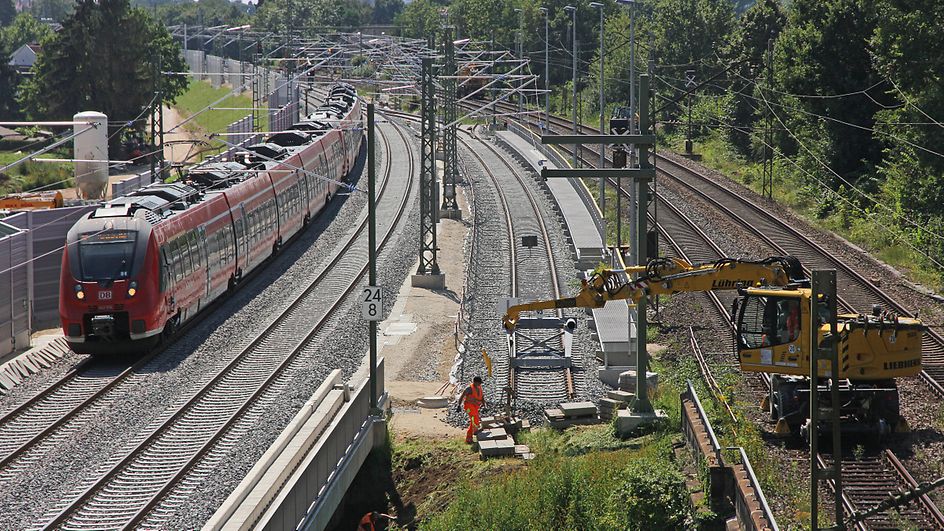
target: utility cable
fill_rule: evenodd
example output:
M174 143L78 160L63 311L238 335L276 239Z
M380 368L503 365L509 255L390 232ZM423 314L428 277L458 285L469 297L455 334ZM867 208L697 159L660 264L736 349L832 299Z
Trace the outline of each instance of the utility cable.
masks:
M780 124L795 141L815 160L823 167L839 179L848 186L860 196L894 215L895 213L891 208L878 201L859 189L834 170L819 157L791 130L786 125L783 121L770 105L762 91L759 92L772 116L774 116ZM917 229L937 238L944 238L943 236L927 229L926 227L905 217L901 216L901 218Z
M907 105L909 105L918 111L922 115L929 119L933 124L938 126L944 128L944 124L942 124L936 120L911 101L898 85L893 80L889 79L887 80L893 85Z
M869 216L869 213L836 191L832 190L830 186L811 172L785 154L777 147L767 143L762 139L758 139L758 141L770 148L782 159L787 161L810 178L819 183L826 192L848 205L865 216ZM904 244L933 263L940 268L944 269L944 265L924 250L921 250L899 234L873 217L869 220L882 228L896 240ZM745 135L750 133L746 130L741 130Z

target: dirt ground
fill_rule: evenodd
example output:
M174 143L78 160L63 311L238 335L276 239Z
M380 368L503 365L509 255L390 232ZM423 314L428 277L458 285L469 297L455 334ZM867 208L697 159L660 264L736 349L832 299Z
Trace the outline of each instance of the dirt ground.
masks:
M428 396L452 396L456 390L449 383L449 373L456 355L455 326L465 278L463 244L468 228L463 221L442 219L438 225L437 240L440 249L437 257L440 268L445 275L446 290L432 290L412 287L408 277L402 286L395 306L383 329L383 347L381 354L385 361L386 388L392 400L391 430L399 437L434 437L444 439L464 437L464 430L458 429L445 423L446 409L422 409L415 404L418 399ZM465 197L459 192L459 203L465 217L469 215Z

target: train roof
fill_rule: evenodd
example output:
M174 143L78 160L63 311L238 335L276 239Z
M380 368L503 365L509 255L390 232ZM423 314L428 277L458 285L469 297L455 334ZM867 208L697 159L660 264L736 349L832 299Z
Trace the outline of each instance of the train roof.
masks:
M309 116L284 131L271 134L261 142L247 146L234 155L236 160L208 162L190 168L183 182L150 184L126 195L106 202L88 215L88 219L137 217L154 224L176 213L184 211L218 192L232 187L257 175L259 169L268 169L287 159L337 126L333 123L351 111L356 99L356 92L353 86L343 83L330 88L328 100Z
M142 216L149 222L153 224L158 222L168 214L185 210L201 200L201 194L199 190L186 184L178 183L155 183L139 189L125 196L111 200L89 214L89 219Z

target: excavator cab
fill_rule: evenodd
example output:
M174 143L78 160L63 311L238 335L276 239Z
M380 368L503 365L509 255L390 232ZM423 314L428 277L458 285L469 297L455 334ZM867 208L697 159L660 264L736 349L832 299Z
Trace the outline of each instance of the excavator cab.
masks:
M748 372L770 372L775 366L778 373L802 375L808 373L809 337L804 337L800 330L809 330L809 290L789 290L748 288L742 291L737 318L737 345L741 369Z

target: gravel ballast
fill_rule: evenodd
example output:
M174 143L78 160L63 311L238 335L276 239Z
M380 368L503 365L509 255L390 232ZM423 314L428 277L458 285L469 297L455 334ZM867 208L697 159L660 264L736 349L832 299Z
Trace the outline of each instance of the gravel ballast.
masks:
M28 521L41 522L44 511L54 512L53 500L68 499L94 471L105 469L126 448L139 440L147 426L163 419L222 367L278 309L284 307L298 286L307 284L314 271L321 269L334 248L355 225L366 204L364 193L336 197L327 210L313 221L313 226L229 300L220 310L207 316L163 353L145 366L106 403L95 408L73 433L44 456L42 464L8 482L0 501L7 509L0 517L0 528L18 528ZM326 360L350 373L358 364L366 349L366 328L356 335L364 335L363 348L357 348L350 338L329 342L320 351L321 363L312 363L307 377L313 378L301 393L307 398L328 371ZM383 262L381 277L388 287L399 286L409 266L409 257L394 257L394 262ZM229 493L213 493L202 488L186 504L191 507L206 505L202 497L214 495L221 500ZM412 249L406 242L417 238L400 234L388 245L387 249ZM238 454L239 459L226 461L226 467L250 467L255 459ZM270 432L254 425L249 433L259 436L277 437L281 427ZM290 410L279 407L285 416L283 426L304 400ZM191 528L201 526L203 521L186 524L169 528ZM279 422L277 415L264 415L265 423ZM396 148L401 142L391 130L391 142ZM405 171L404 153L399 156L401 172ZM215 477L236 477L230 472L222 472ZM353 175L360 176L361 162ZM399 165L394 158L394 176Z

